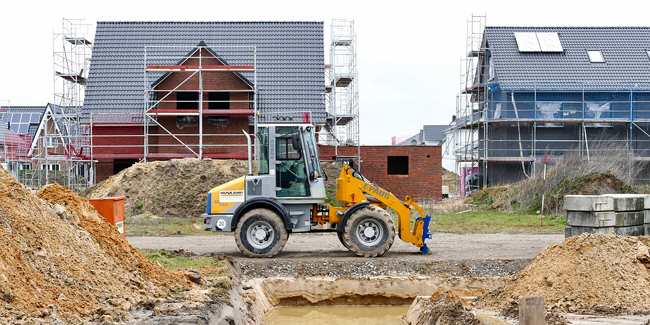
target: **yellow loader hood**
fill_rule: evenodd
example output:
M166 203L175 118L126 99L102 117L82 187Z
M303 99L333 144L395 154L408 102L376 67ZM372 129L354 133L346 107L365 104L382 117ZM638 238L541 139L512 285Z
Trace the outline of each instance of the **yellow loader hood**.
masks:
M208 195L206 214L217 214L226 212L235 206L240 204L245 201L245 193L244 189L245 183L245 176L241 177L211 189Z

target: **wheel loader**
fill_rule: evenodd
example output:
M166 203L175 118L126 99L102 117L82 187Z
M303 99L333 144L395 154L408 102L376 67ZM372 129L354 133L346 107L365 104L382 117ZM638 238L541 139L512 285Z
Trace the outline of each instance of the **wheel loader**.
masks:
M336 200L340 206L335 206L325 203L327 199L323 172L319 161L314 126L302 124L259 124L257 135L257 175L253 174L251 155L251 137L244 131L248 140L249 174L211 189L208 194L206 213L202 215L205 230L228 232L234 232L236 244L243 254L250 257L272 257L282 250L291 233L318 232L328 231L336 232L341 243L358 257L377 257L386 253L394 242L395 230L393 220L385 209L390 208L396 211L398 218L397 233L401 240L414 244L423 254L431 254L424 240L432 238L428 230L430 218L408 195L403 202L391 193L373 184L351 166L344 164L336 183ZM411 206L419 213L411 230Z

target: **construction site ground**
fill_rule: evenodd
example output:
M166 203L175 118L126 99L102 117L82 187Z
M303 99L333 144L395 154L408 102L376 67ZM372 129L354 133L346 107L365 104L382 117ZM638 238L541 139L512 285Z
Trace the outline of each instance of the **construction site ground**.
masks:
M283 252L271 259L258 259L245 257L237 248L231 234L192 236L129 236L128 241L138 249L160 249L212 257L229 262L235 300L249 301L250 312L269 311L258 304L259 295L265 295L262 301L271 300L271 306L337 305L349 303L398 305L402 302L409 303L413 298L406 292L415 290L433 293L439 289L470 300L505 287L512 281L512 277L524 270L538 254L546 248L564 242L564 234L460 234L436 233L431 241L432 255L422 255L411 245L397 240L389 252L381 258L356 258L342 246L334 234L292 234ZM548 324L642 324L650 318L645 315L621 315L616 313L592 314L562 312L555 314ZM485 309L463 299L463 304L469 306L481 321L475 324L516 324L515 317L505 318L499 311ZM363 293L367 286L376 287L380 292ZM420 319L406 324L427 324ZM318 295L306 288L317 288ZM395 282L403 289L394 289ZM350 291L359 296L349 297ZM271 291L280 297L271 297Z
M378 258L360 258L347 251L333 233L292 234L283 251L273 258L249 259L238 250L232 234L205 232L197 215L203 211L206 189L240 174L245 165L235 162L178 160L135 165L87 192L86 196L127 196L127 241L84 199L60 186L44 187L36 195L11 178L8 173L0 171L0 203L1 243L8 248L0 251L0 322L32 324L52 323L191 324L274 324L266 318L274 308L329 306L410 306L402 320L407 324L516 324L518 297L531 294L546 296L547 324L644 324L650 311L650 237L623 237L611 235L585 235L564 240L562 218L546 219L544 228L539 226L539 216L507 214L492 207L479 207L462 200L448 200L443 203L429 202L423 207L434 216L433 239L428 241L433 255L424 255L414 246L397 239L389 252ZM202 184L203 188L182 185L178 191L179 182Z

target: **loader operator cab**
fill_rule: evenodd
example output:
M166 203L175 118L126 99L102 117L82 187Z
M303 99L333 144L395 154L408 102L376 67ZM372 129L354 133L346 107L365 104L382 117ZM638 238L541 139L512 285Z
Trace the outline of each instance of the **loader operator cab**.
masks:
M275 194L276 198L291 197L298 197L307 198L312 197L312 187L320 187L315 192L315 198L325 198L320 194L324 194L324 185L322 181L322 171L319 163L314 128L310 125L259 125L257 137L259 146L258 175L268 174L275 177Z

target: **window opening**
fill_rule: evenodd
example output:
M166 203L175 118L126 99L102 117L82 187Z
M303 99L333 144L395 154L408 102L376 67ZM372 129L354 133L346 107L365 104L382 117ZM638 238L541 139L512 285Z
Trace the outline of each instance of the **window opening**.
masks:
M595 63L604 63L605 61L601 51L599 50L588 50L588 55L590 62Z
M409 161L408 156L387 156L387 171L388 175L408 175L409 171Z
M208 98L209 102L208 109L229 109L230 107L230 93L228 92L209 92Z
M176 92L177 105L177 109L198 110L198 92Z

